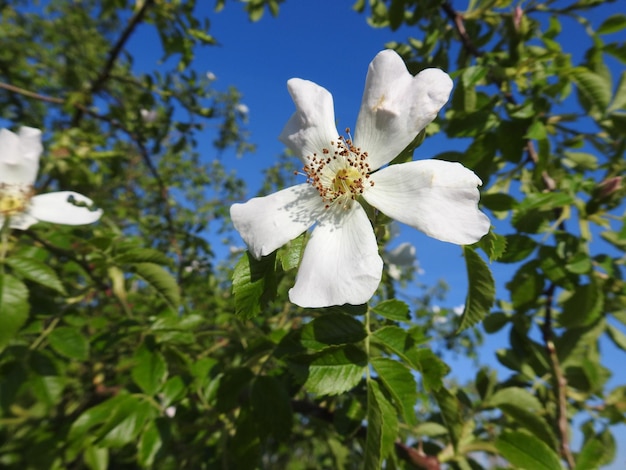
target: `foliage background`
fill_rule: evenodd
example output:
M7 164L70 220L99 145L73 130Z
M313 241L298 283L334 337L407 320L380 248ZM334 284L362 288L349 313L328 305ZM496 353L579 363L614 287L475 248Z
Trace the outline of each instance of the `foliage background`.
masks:
M412 37L389 44L405 57L413 73L427 66L440 66L456 78L450 105L430 129L421 153L429 141L456 143L437 157L464 162L484 179L482 204L494 221L495 231L478 245L463 249L468 275L468 302L462 319L446 307L435 313L433 306L444 302L445 289L435 283L417 283L410 268L401 283L388 276L369 306L303 312L285 300L303 244L300 239L257 264L237 252L228 258L220 238L231 244L227 215L230 203L245 197L237 156L252 149L238 90L219 87L194 64L204 47L214 46L213 25L223 17L192 1L111 1L0 1L0 114L7 127L40 126L47 137L37 190L72 189L92 197L106 213L100 224L77 228L39 224L27 231L10 233L2 266L0 309L0 463L10 468L378 468L384 461L387 468L599 468L614 461L618 441L623 441L626 388L606 352L626 350L624 294L624 134L626 93L624 32L626 16L595 1L513 3L506 1L447 2L402 0L358 2L343 16ZM252 20L281 22L280 1L217 2L217 9L244 9ZM267 193L291 180L291 160L282 158L251 186ZM165 60L147 69L143 50L131 41L141 31ZM361 63L353 57L342 83L359 88L370 53ZM585 51L568 50L568 28L577 23L590 39ZM476 359L472 374L456 375L451 351ZM493 359L482 352L493 334L502 347ZM277 119L275 137L293 108L283 91L284 118ZM380 228L381 249L391 246L391 227ZM154 120L142 117L142 110L157 111ZM254 109L249 119L267 119Z

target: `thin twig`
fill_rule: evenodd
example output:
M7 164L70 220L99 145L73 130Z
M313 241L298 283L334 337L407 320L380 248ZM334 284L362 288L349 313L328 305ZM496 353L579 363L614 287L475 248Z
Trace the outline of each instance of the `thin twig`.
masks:
M13 85L2 82L0 82L0 88L5 89L9 91L42 101L58 104L62 104L65 103L63 99L51 97L39 94Z
M567 413L567 380L562 371L554 342L554 335L552 325L552 306L556 285L552 282L545 293L546 299L546 304L545 321L542 328L542 333L545 346L549 361L551 365L557 399L557 421L560 445L560 452L570 469L575 468L575 461L569 445L569 429Z
M482 56L483 52L478 49L474 44L466 30L463 15L459 12L455 10L449 1L447 1L442 4L442 8L446 14L447 17L452 21L465 49L472 55L476 57Z
M143 19L149 7L154 4L154 0L145 0L143 4L137 12L132 16L123 32L115 44L109 52L107 60L105 64L96 78L92 83L88 91L88 95L93 95L100 91L109 77L116 61L128 40L136 28ZM72 121L72 126L75 127L82 117L84 110L79 107Z

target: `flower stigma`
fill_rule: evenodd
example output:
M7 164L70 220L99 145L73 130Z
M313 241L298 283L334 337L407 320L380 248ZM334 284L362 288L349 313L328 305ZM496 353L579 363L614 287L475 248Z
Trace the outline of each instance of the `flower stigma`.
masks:
M335 206L349 209L354 201L361 195L368 186L373 186L374 182L369 180L370 167L368 163L368 154L353 145L351 138L346 139L340 135L339 140L330 142L330 148L323 148L321 155L314 153L305 157L307 163L304 167L304 171L307 177L307 182L317 189L325 204L326 209ZM349 136L350 130L346 128L346 132Z
M30 200L32 196L32 188L29 186L12 184L0 183L0 213L4 216L9 216L18 214L24 212L28 206Z

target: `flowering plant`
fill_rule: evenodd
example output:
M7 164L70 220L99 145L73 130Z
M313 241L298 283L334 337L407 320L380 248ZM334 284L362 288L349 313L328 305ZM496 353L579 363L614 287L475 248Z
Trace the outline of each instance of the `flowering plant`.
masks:
M449 97L453 82L446 73L438 69L427 69L414 76L409 73L400 56L390 49L379 53L369 65L361 106L356 125L354 139L341 137L336 130L332 94L313 82L295 78L288 81L288 88L297 109L279 137L302 161L307 181L265 197L254 198L243 204L235 204L230 208L233 222L255 259L267 255L315 225L301 262L295 284L288 294L292 302L303 307L321 307L345 304L362 304L370 299L380 283L383 264L368 211L372 207L439 240L460 244L475 243L490 230L490 221L478 208L480 179L470 170L457 163L435 160L423 160L388 166L436 116Z
M7 220L11 228L25 230L38 221L42 221L68 225L79 225L92 223L98 220L102 214L102 210L92 210L88 207L94 204L90 199L78 193L70 191L55 192L39 195L34 195L33 187L39 167L39 159L43 149L41 141L41 130L29 127L21 127L17 134L5 129L0 129L0 227Z

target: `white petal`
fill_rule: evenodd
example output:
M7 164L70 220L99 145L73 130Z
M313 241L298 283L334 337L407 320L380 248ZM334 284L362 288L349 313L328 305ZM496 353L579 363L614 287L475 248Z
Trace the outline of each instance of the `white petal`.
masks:
M278 138L293 151L298 157L303 158L314 153L320 153L325 148L330 148L330 141L337 141L338 135L334 120L333 97L327 90L311 81L294 78L288 81L288 89L296 107L296 111L289 120Z
M39 158L42 148L40 139L41 133L38 129L22 127L18 135L6 129L0 129L0 182L7 184L26 186L31 186L35 181L38 169Z
M23 213L13 214L10 219L9 223L9 227L13 229L24 230L28 229L32 225L38 222L38 220L27 213ZM0 227L2 227L5 221L4 216L0 215Z
M235 227L248 246L250 252L257 259L270 253L302 233L312 225L323 210L324 204L317 190L308 184L301 184L277 192L268 196L254 198L242 204L235 204L231 206L230 213Z
M391 161L413 140L422 129L434 119L441 108L448 100L452 87L452 81L446 73L438 69L426 69L414 77L408 71L401 57L393 50L386 50L379 53L369 65L364 92L355 130L354 145L369 153L369 168L376 169Z
M26 159L33 161L38 162L43 149L41 141L41 136L42 134L40 130L35 128L23 126L19 129L18 133L20 140L20 145L22 156Z
M75 192L69 191L63 191L37 195L32 198L29 211L30 215L41 221L69 225L78 225L89 224L99 220L102 214L102 210L90 210L90 208L76 205L69 201L72 200L80 204L93 205L93 201L85 196Z
M382 260L378 254L377 242L371 225L364 210L359 204L355 203L350 210L326 211L325 216L314 229L311 237L307 244L297 276L295 285L289 292L290 301L302 307L324 307L334 305L350 304L357 305L367 302L375 292L380 282L382 273Z
M365 200L388 216L418 229L430 236L440 240L463 245L476 242L489 231L490 225L489 218L478 210L479 192L477 187L483 183L472 171L464 167L460 163L435 160L424 160L389 166L372 174L371 179L376 185L367 188L364 194Z

